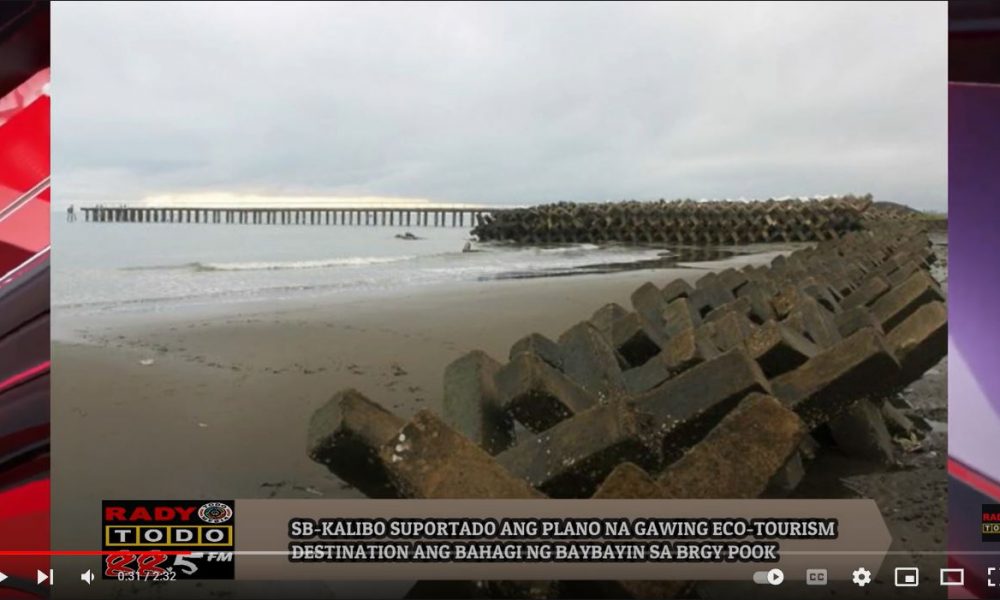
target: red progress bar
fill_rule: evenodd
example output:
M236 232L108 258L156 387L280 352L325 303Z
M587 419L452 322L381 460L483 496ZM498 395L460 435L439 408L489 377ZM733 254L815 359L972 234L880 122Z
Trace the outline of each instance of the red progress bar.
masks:
M9 556L91 556L114 555L125 553L136 554L140 555L147 554L179 555L184 556L192 554L194 551L189 550L185 551L153 550L115 550L111 551L91 550L67 550L63 551L43 550L0 550L0 557Z

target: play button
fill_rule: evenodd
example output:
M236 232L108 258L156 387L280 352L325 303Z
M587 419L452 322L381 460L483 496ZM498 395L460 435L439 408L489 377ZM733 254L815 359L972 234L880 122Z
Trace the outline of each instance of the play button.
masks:
M0 573L0 583L1 583L9 577L5 574L6 573L1 572Z
M767 578L768 582L772 585L779 585L783 582L784 578L784 573L779 569L775 568L768 571Z

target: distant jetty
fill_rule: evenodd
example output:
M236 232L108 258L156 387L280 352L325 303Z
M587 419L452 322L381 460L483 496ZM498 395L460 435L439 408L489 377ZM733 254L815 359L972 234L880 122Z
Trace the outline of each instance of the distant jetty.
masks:
M277 208L163 207L95 206L81 208L85 221L105 223L170 223L275 225L323 225L437 227L475 227L507 209L497 208L399 208L393 207Z
M482 241L510 241L522 243L600 243L609 242L694 245L715 245L832 240L852 231L863 229L863 215L871 204L871 196L843 197L802 200L731 201L705 201L683 200L647 202L621 202L594 204L560 203L503 211L477 226L472 233Z
M765 243L810 242L832 240L851 232L870 228L873 223L905 221L923 219L923 214L902 205L886 202L873 202L870 195L848 196L808 199L729 201L663 200L648 202L630 201L599 203L562 202L523 208L456 207L174 207L93 206L80 208L85 221L103 223L149 223L433 227L468 227L480 241L506 241L525 244L580 243L625 243L687 245L697 246Z

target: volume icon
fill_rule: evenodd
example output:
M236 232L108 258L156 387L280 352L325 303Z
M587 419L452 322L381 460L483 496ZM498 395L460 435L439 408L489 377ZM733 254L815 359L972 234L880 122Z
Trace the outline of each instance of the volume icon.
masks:
M88 569L86 572L80 574L80 579L84 582L90 585L95 578L91 570Z

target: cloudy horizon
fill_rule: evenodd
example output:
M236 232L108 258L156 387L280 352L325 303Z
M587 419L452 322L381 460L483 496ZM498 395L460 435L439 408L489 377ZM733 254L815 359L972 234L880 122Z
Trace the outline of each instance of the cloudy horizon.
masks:
M56 206L214 197L243 198L363 197L447 203L521 205L560 201L677 198L758 198L863 193L929 210L947 210L947 4L890 2L857 4L698 4L321 4L131 3L113 4L57 3L52 6L53 187Z

